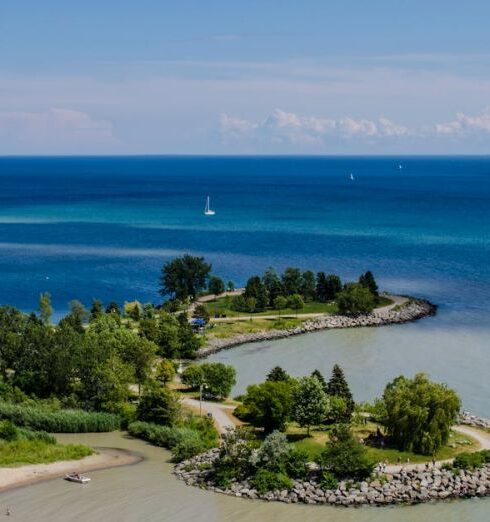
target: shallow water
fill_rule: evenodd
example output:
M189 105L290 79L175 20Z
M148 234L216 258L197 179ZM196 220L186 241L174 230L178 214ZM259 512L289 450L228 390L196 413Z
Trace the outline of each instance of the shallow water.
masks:
M323 520L366 522L378 521L417 522L421 520L444 520L448 522L487 521L490 508L490 499L444 502L409 507L348 509L319 506L288 505L232 498L186 486L171 475L171 466L167 461L169 455L167 451L150 446L141 441L127 438L118 433L106 434L63 435L59 437L63 442L78 441L97 446L126 448L141 453L145 460L137 465L89 473L93 481L82 486L59 479L52 480L0 494L0 518L8 505L12 511L12 520L27 522L78 521L82 520L103 521L162 521L189 522L229 521L248 522L269 521L298 521L311 522Z

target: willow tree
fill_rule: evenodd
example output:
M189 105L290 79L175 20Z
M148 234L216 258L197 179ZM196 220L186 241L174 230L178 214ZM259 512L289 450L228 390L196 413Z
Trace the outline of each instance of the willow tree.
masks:
M426 374L419 373L412 380L402 376L398 377L386 386L383 396L383 400L386 410L386 417L384 421L388 434L399 449L403 451L411 451L426 455L433 455L444 445L448 442L451 426L455 423L461 404L460 400L455 391L440 383L431 382Z

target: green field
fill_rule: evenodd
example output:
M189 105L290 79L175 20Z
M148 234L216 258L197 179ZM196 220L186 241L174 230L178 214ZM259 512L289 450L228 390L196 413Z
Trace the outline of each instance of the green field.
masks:
M206 329L206 338L228 338L240 334L255 333L270 330L281 330L294 327L305 321L297 318L265 319L258 317L250 321L244 320L231 321L215 323L211 323L211 326Z
M0 466L7 467L14 467L29 464L40 464L66 460L77 460L93 454L93 450L87 446L70 444L68 445L54 444L39 440L17 440L9 442L0 441Z
M328 440L328 431L311 430L310 438L305 436L305 430L294 425L290 425L287 432L289 440L295 443L296 447L306 450L311 460L318 458ZM376 462L382 462L387 461L391 464L397 464L400 457L402 463L407 463L407 459L412 463L422 463L432 459L427 456L404 451L399 451L393 448L386 448L384 449L366 446L369 455ZM465 435L452 431L448 445L440 449L435 456L435 460L442 460L454 458L458 453L476 451L480 448L477 441ZM359 439L367 437L371 433L375 431L377 426L372 423L365 425L354 426L353 430L355 434Z
M255 317L274 315L282 315L295 316L296 314L325 313L333 314L337 312L337 307L335 303L322 303L315 301L307 302L303 308L297 311L289 308L280 311L270 308L261 312L238 312L231 309L232 298L228 297L223 297L215 300L203 303L212 317L216 314L224 314L228 317L250 316L251 315Z

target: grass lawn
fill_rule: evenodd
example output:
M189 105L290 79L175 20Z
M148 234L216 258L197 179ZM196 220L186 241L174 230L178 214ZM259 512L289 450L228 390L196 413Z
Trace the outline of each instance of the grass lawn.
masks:
M221 314L225 314L229 317L246 316L251 315L259 317L265 315L278 315L279 311L274 309L268 309L262 312L256 312L252 313L246 312L242 312L238 313L230 308L232 300L232 298L225 296L204 304L211 315L213 317L215 313ZM322 303L313 301L305 303L305 306L300 310L298 310L298 314L313 313L328 313L332 314L337 312L337 307L335 303ZM296 311L289 308L280 311L280 316L281 315L296 315Z
M270 330L280 330L294 327L305 321L299 318L283 319L264 319L256 318L251 321L231 321L219 323L212 323L212 326L206 330L206 337L211 338L228 338L238 334L255 333Z
M10 442L0 441L0 466L7 467L12 467L30 464L35 464L50 463L65 460L77 460L95 453L92 449L86 446L70 444L68 445L54 444L38 440L16 440Z
M296 446L307 451L311 460L315 460L319 456L328 440L328 430L323 431L311 429L309 438L305 436L305 429L299 427L295 425L290 425L287 432L289 440L295 443ZM448 445L440 449L435 456L436 460L443 460L453 458L459 453L470 451L476 451L480 448L478 442L472 438L452 430ZM397 464L400 457L403 464L406 463L408 458L411 463L422 463L431 459L431 457L420 455L410 452L402 452L392 448L387 448L383 449L366 446L368 453L375 462L387 461L391 464ZM357 425L352 428L358 439L364 438L375 431L377 426L373 422L366 425Z

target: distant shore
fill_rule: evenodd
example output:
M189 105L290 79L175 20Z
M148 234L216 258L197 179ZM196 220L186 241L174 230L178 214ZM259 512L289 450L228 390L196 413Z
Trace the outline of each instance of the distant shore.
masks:
M51 479L64 477L65 474L73 472L81 473L134 464L140 462L143 458L133 453L124 449L106 448L96 448L97 453L79 460L60 461L47 464L26 465L17 467L6 467L0 468L0 492L7 490L29 485L42 481Z
M210 338L205 346L198 351L198 358L204 358L216 352L252 342L259 342L290 337L322 330L345 328L375 327L411 322L436 314L437 306L426 300L394 295L385 295L392 300L393 304L375 309L371 313L354 316L334 315L327 315L309 320L297 326L282 330L272 330L250 333L238 334L228 338Z

